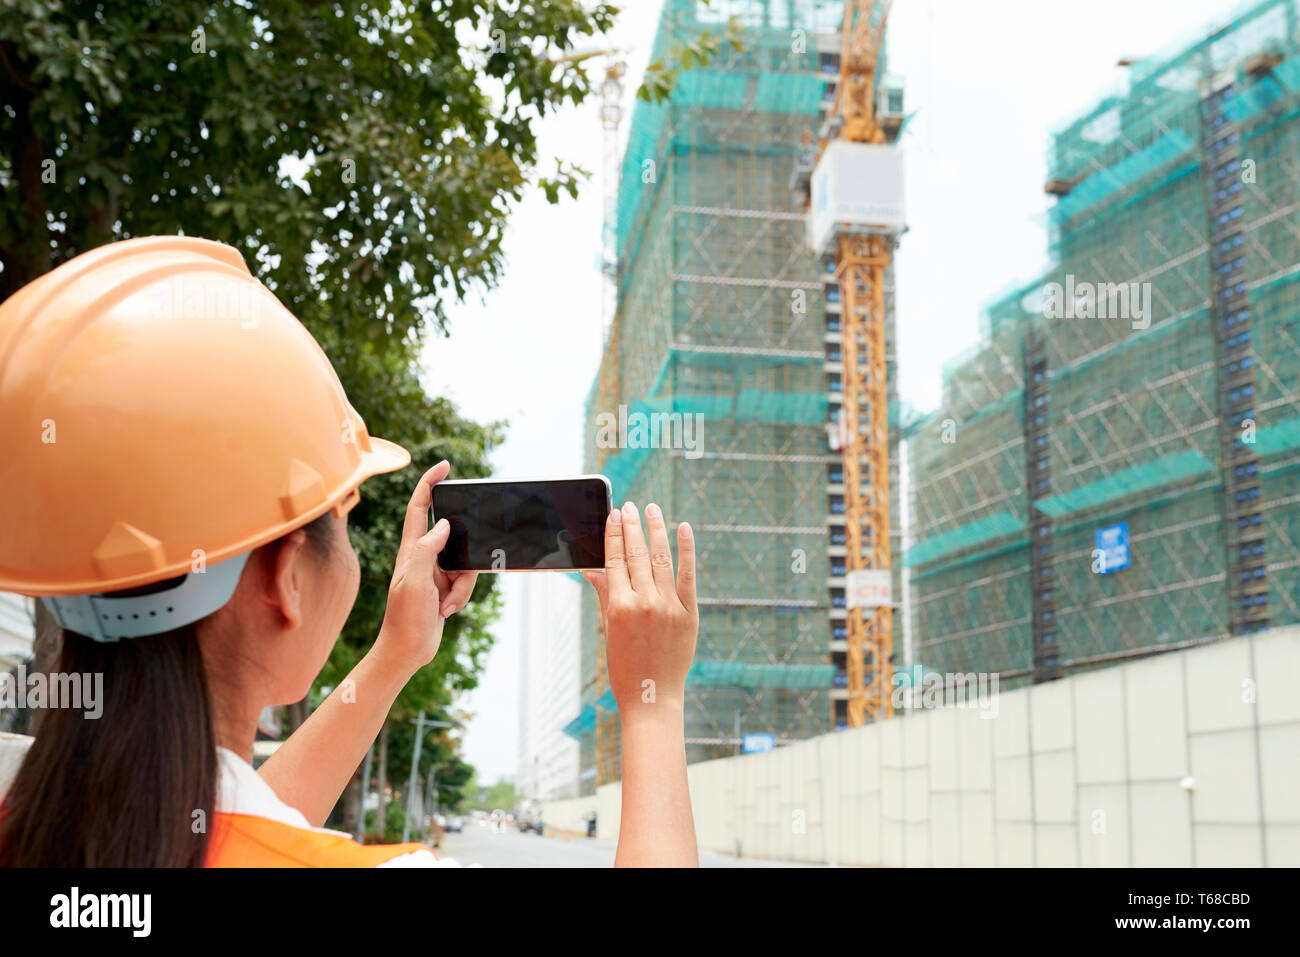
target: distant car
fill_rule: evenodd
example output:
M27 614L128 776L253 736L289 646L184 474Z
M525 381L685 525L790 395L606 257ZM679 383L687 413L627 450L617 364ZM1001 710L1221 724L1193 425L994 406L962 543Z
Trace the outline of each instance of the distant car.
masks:
M540 820L528 820L518 822L518 831L521 833L535 833L540 835L544 833L544 823Z
M446 832L459 833L463 831L464 819L459 816L452 816L446 819L445 828Z

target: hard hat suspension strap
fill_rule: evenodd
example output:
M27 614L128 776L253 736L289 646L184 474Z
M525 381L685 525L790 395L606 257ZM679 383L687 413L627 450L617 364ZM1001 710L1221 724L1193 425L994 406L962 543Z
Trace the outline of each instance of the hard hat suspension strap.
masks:
M176 586L155 593L115 598L113 593L49 597L41 598L60 626L101 642L114 642L120 638L139 637L162 633L197 621L215 612L229 601L235 590L250 551L210 566L201 572L190 572Z

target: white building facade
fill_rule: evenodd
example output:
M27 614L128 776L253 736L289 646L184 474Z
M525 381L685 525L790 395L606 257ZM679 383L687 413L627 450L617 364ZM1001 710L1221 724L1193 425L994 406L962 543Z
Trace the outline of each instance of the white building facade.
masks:
M34 599L6 592L0 592L0 670L10 670L31 656L34 637Z
M565 575L534 573L523 576L520 653L519 745L517 790L520 797L550 802L578 795L579 743L562 732L563 726L579 710L580 592L585 585Z

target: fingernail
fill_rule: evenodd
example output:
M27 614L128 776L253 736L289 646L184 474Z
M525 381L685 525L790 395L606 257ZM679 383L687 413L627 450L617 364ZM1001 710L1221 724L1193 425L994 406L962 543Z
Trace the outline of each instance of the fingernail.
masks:
M616 526L621 524L621 513L617 508L611 511L610 516L609 516L611 524Z
M651 503L647 505L645 510L647 517L654 517L656 518L660 516L660 510L656 503Z
M448 521L444 518L445 519L440 519L436 522L433 531L440 531L442 527L448 525Z
M683 522L679 526L679 534L681 538L690 539L694 536L692 530L688 523Z
M454 601L448 601L442 605L440 612L441 615L444 619L450 616L455 610L455 605Z
M635 505L630 501L626 501L623 506L623 510L628 518L635 518L637 515L637 510Z

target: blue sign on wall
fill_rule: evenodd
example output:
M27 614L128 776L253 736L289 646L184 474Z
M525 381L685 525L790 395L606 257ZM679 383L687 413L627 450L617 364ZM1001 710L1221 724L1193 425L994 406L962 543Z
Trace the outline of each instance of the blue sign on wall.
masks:
M766 734L745 734L742 738L742 748L744 753L758 753L772 751L775 745L774 735L765 733Z
M1096 551L1101 555L1094 554L1094 569L1100 574L1107 574L1130 567L1131 561L1129 542L1129 529L1127 521L1099 528L1095 532Z

